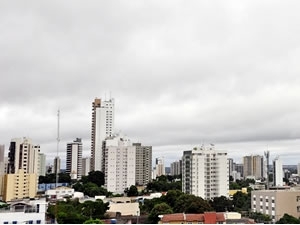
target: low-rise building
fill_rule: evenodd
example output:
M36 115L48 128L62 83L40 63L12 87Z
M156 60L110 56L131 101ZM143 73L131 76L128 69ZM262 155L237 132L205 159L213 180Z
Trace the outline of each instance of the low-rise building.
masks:
M47 208L47 204L45 199L40 199L38 200L25 200L12 202L8 208L1 208L0 211L0 224L21 224L19 223L28 224L44 224L46 223L45 218L45 216Z
M287 190L267 190L251 191L251 210L254 212L259 212L270 216L273 222L278 221L286 213L294 217L299 218L300 216L300 190L293 189Z
M50 200L58 200L62 199L66 197L73 197L74 193L74 189L69 187L62 186L60 187L59 187L49 190L46 191L45 194Z
M225 220L224 213L208 212L203 213L205 214L191 214L179 213L171 214L159 215L160 219L159 224L189 224L193 223L200 224L224 224Z

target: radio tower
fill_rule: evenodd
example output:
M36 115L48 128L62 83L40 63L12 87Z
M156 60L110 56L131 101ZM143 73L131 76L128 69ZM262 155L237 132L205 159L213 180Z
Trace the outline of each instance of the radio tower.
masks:
M57 156L57 162L58 160L59 147L60 137L60 131L59 133L60 125L59 127L60 123L60 111L58 108L57 119L57 153L56 158ZM58 168L55 168L56 174L56 189L58 186L58 176L59 178L58 172ZM58 167L58 161L56 164L56 167Z
M269 156L270 154L268 150L264 152L264 154L266 158L267 164L267 177L266 184L267 188L266 188L268 191L269 187Z

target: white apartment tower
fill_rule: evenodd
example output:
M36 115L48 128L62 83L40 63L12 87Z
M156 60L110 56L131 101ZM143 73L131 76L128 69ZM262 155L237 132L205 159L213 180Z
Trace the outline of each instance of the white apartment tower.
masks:
M104 160L105 168L104 172L105 178L105 185L108 191L115 193L120 193L118 194L124 193L124 190L132 185L135 185L136 171L136 146L133 146L128 138L122 135L118 135L109 137L105 140L104 145Z
M23 169L25 174L26 173L33 173L38 174L39 172L39 158L40 146L38 145L33 145L31 139L23 137L25 138L21 139L23 138L16 138L11 140L9 149L8 160L8 164L7 173L11 174L18 173L18 169Z
M283 167L281 159L278 157L276 157L273 161L273 180L274 186L283 186Z
M81 179L82 173L82 145L81 138L77 138L71 143L67 143L67 148L66 167L66 173L70 174L72 180L73 179Z
M177 175L181 175L182 173L182 160L180 160L178 161L173 162L170 164L171 170L171 172L170 170L172 176Z
M163 157L161 158L156 158L155 163L154 178L164 175L165 175L165 170L164 159Z
M227 152L223 151L215 150L214 146L210 145L212 146L205 148L204 146L200 147L196 147L189 151L184 151L182 159L182 166L183 170L182 177L182 188L184 193L191 194L202 197L204 199L210 199L222 196L229 197L229 172L227 156Z
M92 105L92 116L91 139L91 171L104 171L103 158L103 141L108 137L112 136L114 129L114 99L107 100L103 100L96 98Z

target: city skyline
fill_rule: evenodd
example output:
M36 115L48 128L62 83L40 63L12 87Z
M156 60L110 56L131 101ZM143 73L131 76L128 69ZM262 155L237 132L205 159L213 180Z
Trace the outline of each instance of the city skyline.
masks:
M107 100L111 97L115 99L115 129L125 134L134 142L140 142L147 146L153 146L153 158L164 157L167 165L181 158L183 151L212 143L220 150L226 150L229 156L241 164L243 155L256 154L263 155L264 151L270 151L270 161L279 155L284 164L297 165L300 161L298 157L300 148L300 105L300 82L298 60L300 54L299 1L246 1L206 2L156 1L104 2L92 1L84 4L80 1L20 2L17 6L9 1L3 1L0 8L0 25L3 35L0 41L0 72L2 76L0 88L0 145L4 143L7 156L10 141L14 138L28 137L41 146L41 153L47 154L47 162L52 162L56 154L57 109L61 111L60 124L61 138L59 156L64 161L66 157L66 143L77 137L83 138L83 157L89 156L91 151L92 102L97 97Z

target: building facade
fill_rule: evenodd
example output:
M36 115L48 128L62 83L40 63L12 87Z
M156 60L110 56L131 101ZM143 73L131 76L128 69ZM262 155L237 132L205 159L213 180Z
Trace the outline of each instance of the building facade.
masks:
M259 212L270 216L273 222L278 221L286 213L294 217L299 218L300 216L300 190L289 190L269 190L251 191L251 210L254 212Z
M114 98L107 101L96 98L92 104L92 116L91 139L91 171L103 171L104 167L103 162L103 142L107 136L108 137L112 136L114 129Z
M59 156L57 156L54 158L54 162L53 171L52 172L56 174L56 173L60 173L61 167L61 160Z
M283 167L281 159L278 157L276 157L273 161L273 185L276 186L283 186Z
M177 161L173 162L169 165L171 166L170 173L172 176L179 175L183 174L182 173L182 160Z
M35 173L25 173L24 169L19 169L17 173L11 174L5 174L3 178L3 200L6 201L11 201L17 199L29 198L33 198L36 196L37 190L37 174Z
M229 195L229 172L228 167L227 152L223 151L215 150L214 146L206 148L204 146L200 147L196 147L192 150L188 151L184 151L182 159L182 165L183 169L182 178L182 189L184 193L191 194L202 197L204 199L211 199L215 197L225 196L228 197Z
M39 157L38 164L39 162L38 168L39 166L39 171L38 175L41 176L45 176L46 174L46 155L42 153L39 153Z
M105 181L105 185L108 191L115 193L120 193L118 194L124 193L124 190L132 185L136 184L135 180L136 176L136 146L133 146L131 142L127 137L121 135L118 135L107 138L104 143L104 163L105 167L104 171Z
M6 170L5 172L5 156L4 158L5 152L5 147L4 145L0 145L0 175L1 175L5 174Z
M85 157L87 158L82 158L82 176L88 176L88 175L90 171L90 157Z
M165 169L164 158L162 157L160 158L156 158L155 161L155 166L153 174L154 174L153 177L154 178L161 176L166 174Z
M136 148L136 176L135 181L137 185L145 186L146 185L151 181L152 158L152 146L142 146L141 143L133 143L133 147L134 145Z
M81 138L75 138L77 139L70 143L67 143L66 165L66 173L70 174L72 180L73 179L81 179L82 173L82 143Z
M23 137L25 138L21 139L23 138L16 138L11 140L9 149L8 160L8 164L7 173L18 173L18 169L23 169L25 173L34 173L38 174L39 172L39 157L40 147L39 145L35 145L33 144L31 139Z
M260 179L265 177L265 169L264 163L263 156L257 155L252 155L248 156L244 156L243 158L244 172L244 178L251 177L255 177L255 179Z

